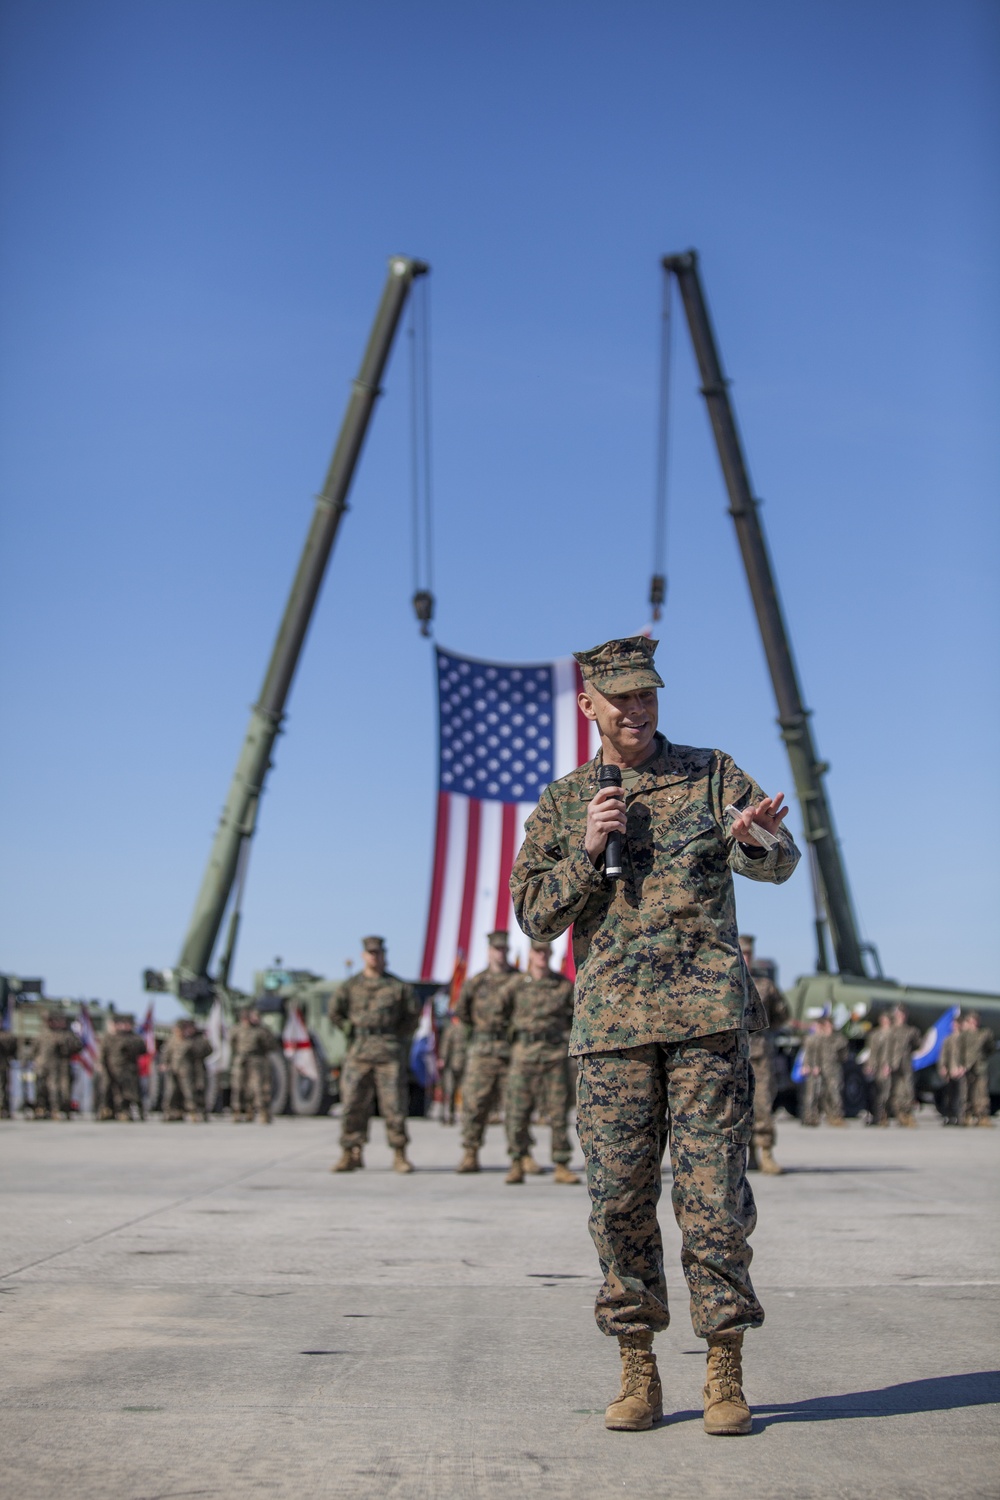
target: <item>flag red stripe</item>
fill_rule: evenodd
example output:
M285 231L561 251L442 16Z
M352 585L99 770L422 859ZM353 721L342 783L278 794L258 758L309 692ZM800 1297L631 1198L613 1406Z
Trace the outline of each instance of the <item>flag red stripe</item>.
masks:
M450 801L449 793L439 791L436 824L434 863L431 896L424 952L421 968L421 979L426 980L433 979L433 969L446 871Z
M567 946L562 966L562 970L563 976L575 982L576 972L573 951L573 926L569 929Z
M509 882L515 855L515 845L517 833L517 805L513 803L504 803L502 814L501 845L495 920L495 927L500 930L506 929L509 920L510 900Z
M576 714L577 736L577 764L582 765L590 760L590 721L585 717L577 704ZM574 669L578 694L583 691L583 683L582 674L578 663L574 662Z
M469 951L471 932L479 875L479 847L481 803L478 799L472 797L469 801L463 896L459 926L458 945L460 951L467 955Z

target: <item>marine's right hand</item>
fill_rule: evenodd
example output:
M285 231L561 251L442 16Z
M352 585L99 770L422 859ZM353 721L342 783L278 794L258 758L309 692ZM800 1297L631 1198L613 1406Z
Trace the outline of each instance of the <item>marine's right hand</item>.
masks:
M597 867L600 855L604 852L609 835L615 831L626 833L626 816L623 791L618 787L606 787L601 789L588 805L585 841L585 848L592 864Z

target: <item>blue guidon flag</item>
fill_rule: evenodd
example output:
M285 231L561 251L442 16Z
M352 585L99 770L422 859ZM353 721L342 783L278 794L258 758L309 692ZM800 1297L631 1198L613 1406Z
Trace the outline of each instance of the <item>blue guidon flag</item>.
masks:
M573 657L547 663L515 664L480 661L437 648L439 764L435 851L421 978L442 982L486 966L487 934L496 928L509 930L513 957L523 964L528 944L515 923L508 882L526 821L546 786L596 755L599 744L597 728L580 713L576 698L583 684ZM553 967L566 967L569 960L566 934L553 945Z
M955 1006L944 1013L927 1031L917 1051L912 1054L912 1065L914 1072L938 1062L945 1038L953 1031L961 1007Z

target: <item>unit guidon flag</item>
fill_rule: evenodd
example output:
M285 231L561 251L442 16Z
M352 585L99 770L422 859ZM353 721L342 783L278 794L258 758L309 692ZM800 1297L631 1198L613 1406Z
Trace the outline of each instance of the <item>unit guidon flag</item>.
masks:
M421 979L446 982L460 969L471 974L486 966L487 932L499 928L510 931L512 956L524 967L528 945L515 920L508 885L513 862L523 838L524 823L548 783L568 773L598 753L598 729L580 713L576 700L582 684L577 663L570 657L547 663L513 664L481 661L436 649L439 709L439 777L434 864ZM566 959L567 935L554 944L553 967L562 968Z

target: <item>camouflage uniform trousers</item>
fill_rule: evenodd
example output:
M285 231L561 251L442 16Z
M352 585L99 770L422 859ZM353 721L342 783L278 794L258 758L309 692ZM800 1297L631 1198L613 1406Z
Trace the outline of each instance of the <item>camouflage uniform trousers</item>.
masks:
M773 1150L776 1134L773 1118L773 1105L775 1089L773 1047L765 1031L751 1034L749 1048L751 1065L754 1077L754 1095L753 1144L756 1150Z
M728 1031L680 1042L589 1054L579 1058L577 1125L586 1160L591 1207L589 1226L605 1278L594 1309L600 1330L613 1336L666 1329L669 1316L657 1206L661 1191L661 1160L669 1139L673 1175L672 1204L682 1236L682 1265L689 1289L692 1323L697 1337L760 1326L765 1315L751 1285L749 1237L756 1223L756 1208L745 1170L753 1117L753 1080L745 1031Z
M253 1054L237 1056L233 1061L230 1072L230 1107L234 1114L262 1113L269 1110L272 1096L272 1076L269 1056Z
M915 1095L913 1071L909 1056L907 1056L902 1064L893 1070L889 1080L892 1111L896 1116L913 1114L915 1106Z
M977 1062L968 1071L966 1076L968 1081L966 1117L978 1120L990 1119L991 1113L989 1090L989 1072L987 1062Z
M44 1065L35 1063L35 1102L34 1109L36 1114L71 1114L72 1079L71 1062L67 1059L56 1059Z
M166 1076L163 1109L165 1114L179 1114L182 1109L189 1114L204 1114L206 1107L207 1079L206 1071L203 1063L193 1058L183 1058L178 1065L170 1069Z
M842 1068L835 1064L830 1066L821 1068L819 1074L810 1074L806 1081L804 1099L804 1117L807 1123L817 1123L821 1113L825 1112L827 1118L841 1118L843 1113L843 1097Z
M441 1083L442 1095L442 1118L454 1124L456 1109L456 1103L462 1091L465 1068L464 1062L461 1066L446 1064L443 1070Z
M392 1037L359 1038L351 1046L342 1066L340 1088L342 1105L341 1126L341 1143L344 1149L359 1148L367 1141L368 1125L376 1096L380 1113L385 1123L388 1142L393 1149L402 1149L407 1143L406 1114L402 1101L402 1090L406 1083L406 1051L402 1042Z
M106 1069L102 1076L103 1094L102 1104L116 1114L128 1113L134 1105L140 1116L144 1118L144 1109L141 1092L140 1076L137 1067L116 1072Z
M478 1150L481 1146L491 1111L499 1089L504 1086L510 1059L510 1046L504 1041L477 1041L473 1039L469 1049L462 1089L462 1143L465 1150Z
M871 1105L872 1123L877 1125L882 1123L887 1119L889 1100L892 1087L892 1076L884 1077L877 1073L871 1081Z
M571 1102L565 1044L554 1045L543 1042L515 1043L513 1048L506 1087L504 1111L509 1154L514 1161L529 1154L532 1143L530 1124L533 1110L552 1127L551 1156L554 1163L568 1164L573 1154L568 1132L568 1116Z

